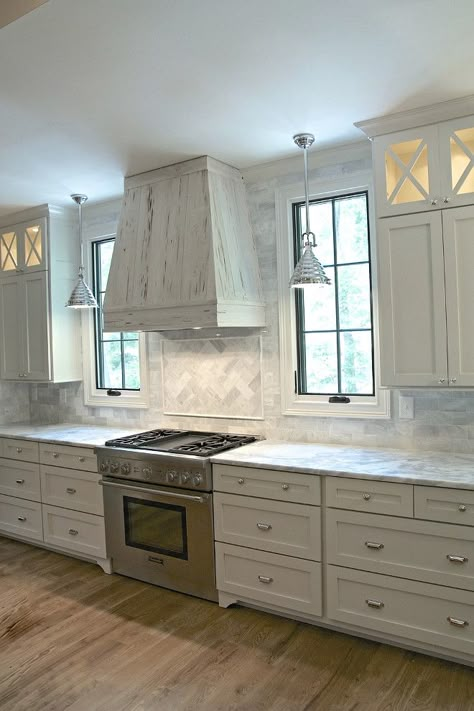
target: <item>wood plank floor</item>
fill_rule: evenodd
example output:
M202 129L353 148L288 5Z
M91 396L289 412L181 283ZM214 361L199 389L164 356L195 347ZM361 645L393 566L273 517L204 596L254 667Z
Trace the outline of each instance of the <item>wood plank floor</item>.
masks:
M7 711L433 711L474 711L474 671L464 667L243 608L220 609L217 605L121 577L105 575L99 567L0 537L0 710Z

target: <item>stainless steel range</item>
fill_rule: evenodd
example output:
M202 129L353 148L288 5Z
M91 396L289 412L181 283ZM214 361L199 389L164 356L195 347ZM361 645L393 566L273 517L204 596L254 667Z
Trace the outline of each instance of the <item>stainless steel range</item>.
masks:
M104 493L105 521L107 545L114 572L207 599L216 600L212 499L212 470L210 459L212 455L256 441L257 437L253 436L163 429L159 429L109 441L96 449Z

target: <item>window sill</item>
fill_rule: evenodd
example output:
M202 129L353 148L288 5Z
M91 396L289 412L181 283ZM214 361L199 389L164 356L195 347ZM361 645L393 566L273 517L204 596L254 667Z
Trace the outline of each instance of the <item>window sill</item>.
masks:
M142 409L147 409L149 406L148 398L142 394L135 396L126 395L116 396L109 396L105 395L100 392L94 393L85 393L84 402L86 406L93 407L110 407L119 408Z
M298 396L294 395L285 402L282 403L282 415L294 416L365 419L366 418L390 419L390 390L381 390L376 398L363 402L339 403L330 403L325 400L314 400L307 396Z

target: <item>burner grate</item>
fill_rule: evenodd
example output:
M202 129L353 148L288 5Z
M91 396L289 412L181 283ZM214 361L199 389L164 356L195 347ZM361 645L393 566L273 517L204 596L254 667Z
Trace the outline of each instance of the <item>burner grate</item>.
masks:
M168 450L170 453L194 455L197 456L209 456L256 441L257 438L253 436L216 434L187 444L184 444Z
M181 434L182 430L162 429L158 429L154 430L148 431L142 433L112 440L106 441L104 446L111 446L127 448L138 448L149 443L157 441L165 440L168 438Z

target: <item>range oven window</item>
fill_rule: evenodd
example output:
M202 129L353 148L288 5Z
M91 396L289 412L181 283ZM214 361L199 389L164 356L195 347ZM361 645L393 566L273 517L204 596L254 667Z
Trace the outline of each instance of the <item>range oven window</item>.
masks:
M185 507L124 496L123 501L126 545L129 546L186 560L188 559L186 512Z

